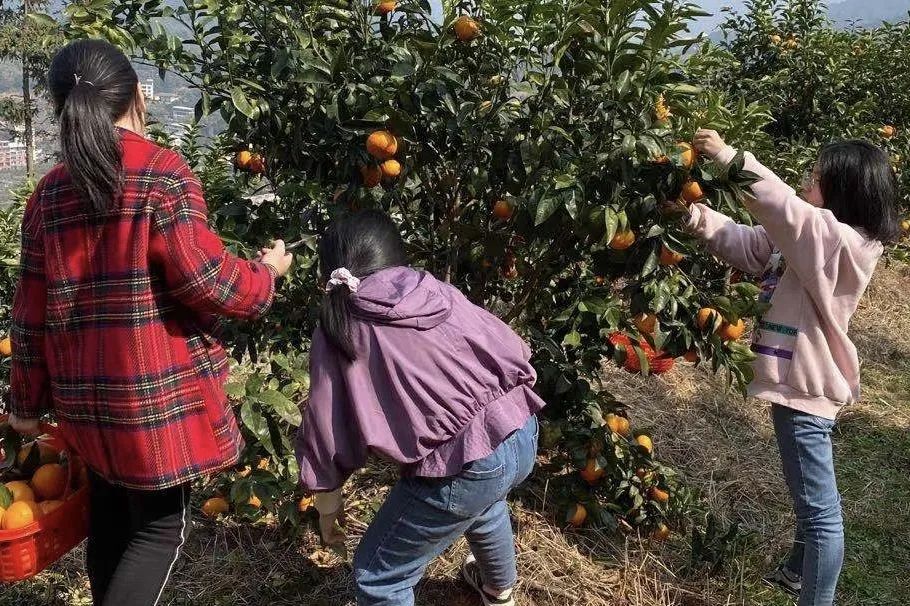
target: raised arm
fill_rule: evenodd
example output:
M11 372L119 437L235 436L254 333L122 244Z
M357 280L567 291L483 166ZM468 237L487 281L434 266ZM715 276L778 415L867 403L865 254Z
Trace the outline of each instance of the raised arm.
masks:
M770 170L758 162L751 153L745 153L744 169L758 176L759 180L751 186L753 195L747 198L745 205L752 215L759 221L769 237L787 260L789 266L804 280L812 280L825 265L842 243L842 234L837 220L831 212L813 206L799 197L795 191ZM727 145L712 131L700 131L696 138L696 146L720 164L730 164L737 152ZM705 143L705 139L711 139L710 143Z
M694 204L689 208L690 216L687 227L690 232L703 239L709 252L731 265L749 274L756 275L760 274L769 262L774 247L764 228L738 224L729 217L702 204Z
M245 261L229 253L219 238L209 227L207 210L199 181L181 160L179 165L164 185L160 202L154 212L154 222L150 236L149 253L153 264L161 270L171 295L185 305L198 311L253 320L265 313L272 303L278 271L273 266L258 262Z

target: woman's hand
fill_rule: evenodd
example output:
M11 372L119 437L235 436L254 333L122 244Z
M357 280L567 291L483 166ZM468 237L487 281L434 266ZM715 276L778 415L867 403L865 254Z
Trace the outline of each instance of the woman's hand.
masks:
M274 267L278 276L284 276L289 270L293 260L293 256L286 251L284 241L279 239L275 241L271 248L266 247L261 249L259 256L257 260L262 263L270 265Z
M9 423L13 430L22 435L27 436L37 436L41 434L38 419L23 419L14 414L10 414L9 419Z
M694 138L693 144L696 150L701 154L713 160L727 146L722 138L716 131L707 129L699 129Z

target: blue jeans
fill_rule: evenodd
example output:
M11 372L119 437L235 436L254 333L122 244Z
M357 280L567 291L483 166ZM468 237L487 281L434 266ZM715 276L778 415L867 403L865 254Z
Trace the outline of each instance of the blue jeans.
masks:
M514 432L487 457L468 464L458 475L445 478L402 478L393 488L363 537L354 557L354 568L358 606L409 606L414 604L414 587L423 575L428 564L464 534L479 565L486 586L501 590L511 588L517 581L514 542L506 495L529 476L534 466L537 448L538 422L533 415L523 428Z
M830 420L773 404L772 414L783 465L783 472L792 498L797 519L797 527L794 542L787 565L791 572L801 575L803 583L798 606L831 606L844 557L844 531L840 497L836 483L831 435L835 422Z

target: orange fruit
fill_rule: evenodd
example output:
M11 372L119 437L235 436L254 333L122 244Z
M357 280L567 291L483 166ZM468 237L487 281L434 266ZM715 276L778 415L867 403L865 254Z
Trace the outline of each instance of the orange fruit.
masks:
M251 173L256 175L260 175L264 174L266 169L265 162L264 158L258 154L253 154L251 158L249 163L248 168Z
M257 468L260 470L267 470L269 467L269 459L264 457L260 458L257 464Z
M20 450L17 457L17 463L20 467L25 463L29 456L34 445L37 444L39 451L39 460L41 464L58 462L60 454L58 450L43 440L38 441L29 443L23 446Z
M660 541L666 540L671 534L670 528L664 523L660 523L657 528L652 531L651 536L652 539Z
M201 507L203 513L206 517L213 518L226 513L229 511L229 505L226 499L222 497L213 497L206 500Z
M675 252L664 246L662 246L659 263L663 266L671 266L676 265L686 257L683 254Z
M14 502L35 501L35 495L31 487L25 481L12 481L5 484L6 487L12 494Z
M511 219L514 213L514 206L507 200L499 200L494 204L493 211L494 218L504 221Z
M910 233L910 219L905 219L900 222L900 227L902 231L906 234L906 233Z
M59 464L55 463L40 466L35 472L31 480L31 487L40 500L55 500L62 496L65 490L67 481L66 473L63 467Z
M2 530L13 530L22 528L30 524L39 519L43 514L34 501L18 501L11 504L3 515L2 522Z
M245 150L241 150L236 153L234 161L236 168L243 170L248 169L250 165L253 155L250 151Z
M878 130L879 134L884 138L888 139L893 138L896 134L896 130L894 126L889 125L885 125Z
M389 132L384 130L379 130L371 133L368 137L366 143L367 152L373 157L379 160L386 160L393 157L397 153L398 147L398 141L396 137Z
M42 515L46 515L54 511L63 505L63 501L59 500L49 500L38 503L38 507L41 511Z
M504 266L501 270L501 273L504 278L508 280L513 280L519 277L519 272L517 267L513 264Z
M696 322L699 330L705 330L709 325L713 325L716 316L720 315L718 311L709 307L699 309Z
M604 276L597 275L599 276L595 276L594 281L597 286L602 286L604 285L606 281Z
M780 35L775 34L770 36L770 40L772 44L777 45L779 45L782 41L782 39Z
M302 513L306 511L311 507L315 505L314 497L308 496L309 497L304 497L299 501L298 506L298 511Z
M693 180L688 180L683 186L681 192L681 197L686 203L690 204L696 202L704 197L704 193L699 183Z
M462 15L456 19L453 25L454 32L459 41L464 42L468 42L477 38L480 34L480 26L474 19L466 15Z
M504 76L496 74L498 75L491 76L488 82L489 86L494 87L501 85L504 81Z
M735 324L731 324L725 321L718 333L722 340L727 341L735 340L741 337L744 333L746 329L746 324L741 318Z
M634 232L628 229L616 233L610 242L609 247L615 250L627 250L635 241L636 237Z
M653 314L644 313L640 313L633 317L633 322L640 332L644 334L652 334L655 330L657 321L657 317Z
M259 508L263 505L262 504L261 500L254 494L253 494L248 501L248 505L249 505L255 508Z
M10 337L4 337L0 342L0 356L7 357L11 356L12 352L12 345Z
M396 159L390 159L383 162L380 166L383 180L390 181L395 179L401 174L401 165Z
M677 143L677 149L680 150L680 159L682 167L688 170L694 168L697 160L697 152L689 143Z
M582 504L578 503L573 505L569 512L568 519L569 524L574 527L580 527L585 521L587 517L587 510Z
M621 435L627 435L631 426L627 418L612 413L605 416L605 425L614 433Z
M647 435L642 434L635 438L636 443L649 453L653 452L653 443L650 437Z
M360 168L363 184L369 188L376 187L380 183L382 176L382 170L380 167L371 165L365 165Z
M383 0L375 6L374 12L379 15L386 15L392 12L396 9L398 3L394 0Z
M580 470L581 477L590 485L595 485L605 474L605 470L600 466L598 464L596 458L589 458L584 468Z
M668 492L659 488L659 487L654 486L649 489L648 494L651 499L658 502L663 503L668 503L670 496Z
M695 349L691 349L684 354L685 360L691 363L697 363L699 360L699 354Z

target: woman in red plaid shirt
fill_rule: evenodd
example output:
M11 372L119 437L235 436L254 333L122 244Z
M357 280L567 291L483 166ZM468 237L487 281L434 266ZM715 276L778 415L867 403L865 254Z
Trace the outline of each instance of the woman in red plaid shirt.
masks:
M264 314L273 300L276 279L288 270L291 259L280 240L252 263L229 254L207 224L207 210L199 182L179 155L144 139L145 105L136 73L125 55L106 41L77 41L61 50L50 65L48 82L59 121L62 162L44 177L26 206L22 231L21 281L14 299L11 423L19 432L37 433L37 418L51 409L66 439L90 467L92 514L86 564L95 604L140 606L157 604L187 534L189 482L237 462L242 439L222 387L228 367L226 354L212 333L218 316L252 319Z

